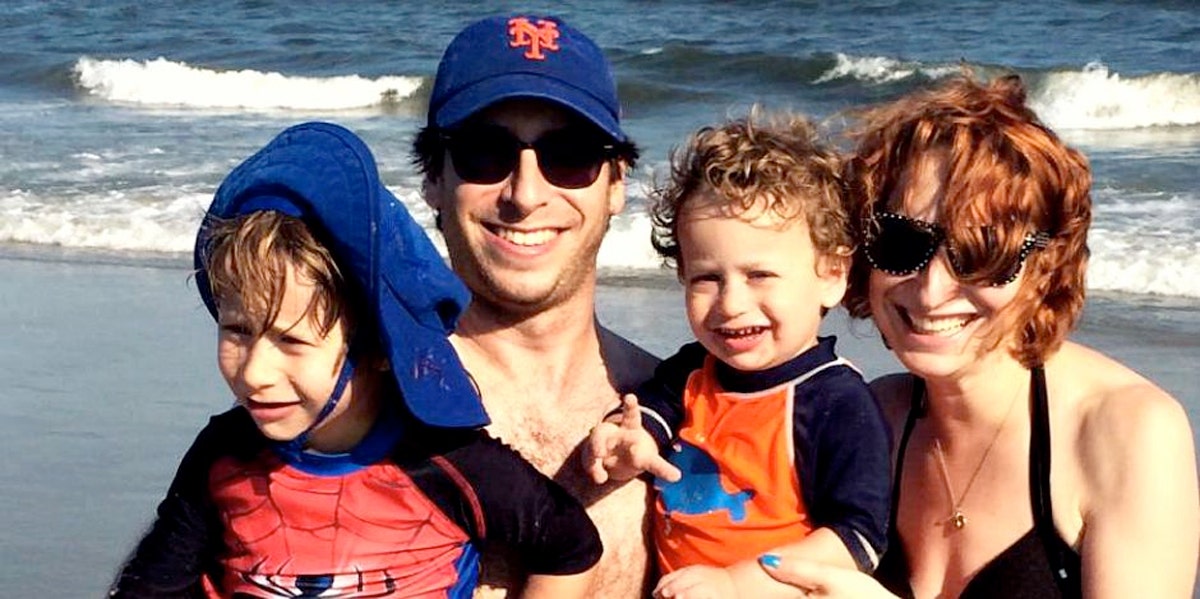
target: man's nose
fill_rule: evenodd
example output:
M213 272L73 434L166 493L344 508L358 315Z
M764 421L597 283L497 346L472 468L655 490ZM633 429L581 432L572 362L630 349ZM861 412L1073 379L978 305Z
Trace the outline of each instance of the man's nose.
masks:
M546 203L546 199L552 191L552 186L544 177L539 167L537 153L531 148L525 148L520 151L515 169L510 178L508 203L515 207L520 217L527 215Z

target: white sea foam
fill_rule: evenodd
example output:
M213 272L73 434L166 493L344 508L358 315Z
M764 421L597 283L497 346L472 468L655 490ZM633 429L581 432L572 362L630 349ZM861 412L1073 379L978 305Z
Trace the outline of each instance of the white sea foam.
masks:
M156 190L109 191L96 194L81 194L68 198L46 198L21 190L0 193L0 241L126 251L176 252L190 251L199 222L210 196L199 194L178 195L174 198L149 200L145 195Z
M283 109L302 110L344 110L376 106L400 101L412 95L421 85L420 77L390 76L371 79L355 75L332 77L303 77L251 70L225 71L203 68L162 58L151 60L100 60L85 56L77 61L73 69L78 85L89 94L108 101L148 105L199 108Z
M1200 239L1161 235L1149 230L1113 230L1097 227L1090 232L1089 243L1092 253L1087 273L1088 287L1094 289L1200 298Z
M1094 219L1088 241L1091 252L1088 270L1088 287L1094 289L1200 298L1200 231L1196 229L1198 197L1193 193L1169 193L1158 191L1134 191L1105 185L1093 189Z
M958 71L958 65L926 65L919 62L898 60L894 58L881 56L853 56L837 52L835 65L816 79L814 83L824 83L844 78L849 78L874 84L890 83L907 79L918 75L936 79Z
M1079 71L1051 73L1036 89L1031 89L1030 104L1047 123L1057 129L1079 129L1104 130L1200 124L1200 74L1159 73L1124 78L1099 62L1092 62Z
M146 252L190 252L204 209L211 200L212 189L183 190L164 186L115 191L67 192L45 197L23 190L0 190L0 242L17 242L77 248ZM1116 190L1097 190L1097 220L1088 239L1092 252L1087 281L1090 289L1200 298L1200 233L1186 224L1194 221L1194 197L1138 195ZM625 212L614 218L600 251L599 266L606 269L662 271L662 262L649 243L651 222L635 191ZM440 235L433 229L433 216L415 185L404 184L391 189L444 254L445 248Z
M630 210L612 220L601 247L598 262L601 267L627 269L658 269L661 264L661 259L650 244L650 220L645 211Z
M1157 73L1126 77L1112 71L1101 62L1092 62L1075 71L1052 72L1042 77L1031 77L1029 103L1047 124L1057 129L1072 130L1113 130L1195 125L1200 124L1200 73ZM836 53L836 63L813 82L818 84L848 78L876 85L903 81L919 76L931 79L938 79L961 72L959 63L925 63L884 56L858 56Z

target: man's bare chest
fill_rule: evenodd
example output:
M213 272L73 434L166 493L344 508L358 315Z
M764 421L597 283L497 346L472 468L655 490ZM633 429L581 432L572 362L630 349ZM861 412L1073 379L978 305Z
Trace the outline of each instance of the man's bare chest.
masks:
M510 446L523 456L539 470L551 478L558 479L563 475L571 476L566 470L573 466L572 460L577 458L577 453L593 427L599 422L607 410L608 403L615 403L615 392L602 397L597 397L594 405L574 403L570 406L557 405L552 402L529 402L520 400L512 401L500 406L486 405L493 422L488 428L491 434Z

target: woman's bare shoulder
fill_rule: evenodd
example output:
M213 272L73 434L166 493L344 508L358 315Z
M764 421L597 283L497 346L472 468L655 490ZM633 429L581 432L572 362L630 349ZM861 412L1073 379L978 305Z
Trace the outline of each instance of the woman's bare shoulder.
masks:
M1148 464L1176 461L1180 454L1190 458L1194 453L1194 443L1187 415L1181 403L1164 390L1135 371L1095 350L1069 342L1047 364L1050 401L1058 404L1056 411L1073 422L1076 450L1084 476L1091 481L1093 488L1118 492L1130 482L1126 477L1133 472L1143 471Z
M1115 426L1139 426L1143 417L1150 418L1174 413L1187 419L1179 402L1162 388L1132 369L1094 349L1068 341L1047 363L1047 376L1052 387L1050 394L1052 401L1065 401L1074 404L1074 410L1084 425L1090 421L1108 423Z

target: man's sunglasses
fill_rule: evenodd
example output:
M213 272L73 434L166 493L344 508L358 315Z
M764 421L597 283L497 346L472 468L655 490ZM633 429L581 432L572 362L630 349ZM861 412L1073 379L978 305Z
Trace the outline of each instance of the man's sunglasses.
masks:
M518 163L520 152L526 148L534 148L540 170L547 181L560 188L577 189L589 186L595 182L605 161L613 157L615 153L614 144L600 132L579 126L568 127L547 132L533 142L525 142L516 137L506 128L494 125L472 125L443 133L442 137L457 175L466 182L478 184L493 184L502 181L514 171Z
M957 247L950 241L944 228L938 225L891 212L877 212L866 224L867 234L863 250L868 261L874 268L896 276L908 275L926 267L938 251L939 246L945 243L951 269L959 280L969 284L997 286L1007 285L1017 278L1025 260L1031 252L1046 247L1051 237L1048 233L1039 231L1026 234L1016 255L1003 251L999 246L994 227L982 227L978 229L979 242Z

